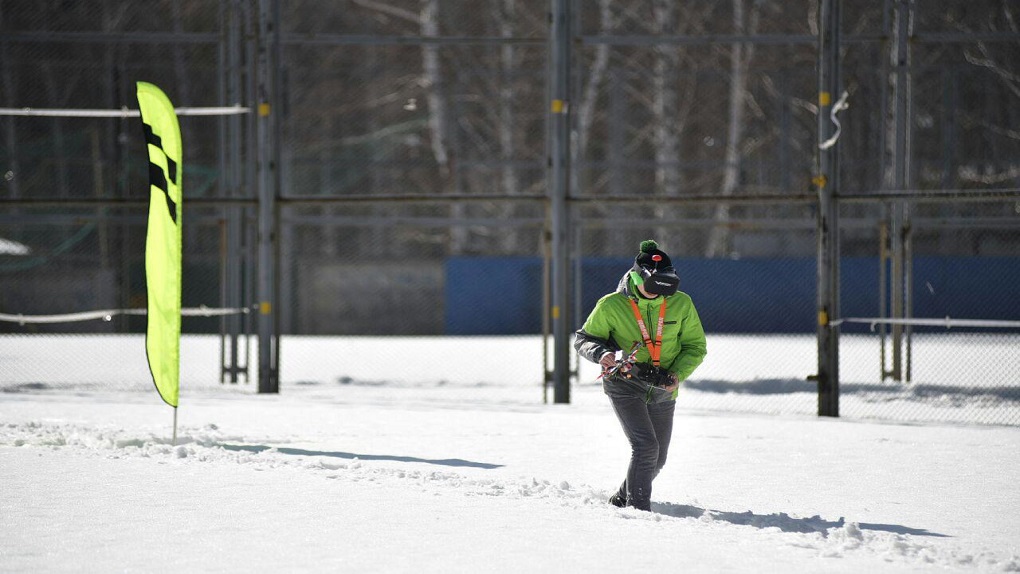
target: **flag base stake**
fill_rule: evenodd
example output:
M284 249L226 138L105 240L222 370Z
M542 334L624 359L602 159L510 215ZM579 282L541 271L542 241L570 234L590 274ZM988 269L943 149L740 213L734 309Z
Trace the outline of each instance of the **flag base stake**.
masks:
M176 446L177 432L177 407L174 407L173 410L174 415L173 420L173 431L172 446Z

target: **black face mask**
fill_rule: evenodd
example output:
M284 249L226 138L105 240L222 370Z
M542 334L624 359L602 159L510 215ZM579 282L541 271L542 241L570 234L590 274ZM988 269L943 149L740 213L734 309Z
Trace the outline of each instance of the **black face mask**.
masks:
M642 267L637 267L632 273L640 278L645 291L653 295L671 296L677 292L680 280L673 267L667 267L653 271Z

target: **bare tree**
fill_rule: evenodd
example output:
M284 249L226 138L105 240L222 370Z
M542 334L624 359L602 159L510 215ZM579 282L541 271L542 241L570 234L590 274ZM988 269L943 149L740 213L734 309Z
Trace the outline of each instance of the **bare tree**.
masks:
M684 84L685 88L682 98L677 87L680 83L678 76L681 60L681 47L666 43L656 45L653 69L653 109L655 157L655 186L658 192L666 196L675 196L681 194L682 186L680 165L681 141L695 85L694 76L690 75ZM672 35L677 33L677 4L670 0L657 0L653 8L656 34ZM668 224L656 230L655 235L659 238L676 237L677 230ZM667 207L657 204L654 209L657 220L666 220Z
M673 196L679 192L679 171L676 167L679 149L679 127L677 123L678 99L676 87L676 81L680 58L678 48L668 43L656 44L653 75L655 164L655 181L657 189L664 195ZM658 35L671 35L675 33L676 3L670 0L655 0L653 11Z
M422 48L423 66L423 83L425 87L429 113L428 119L431 149L439 170L440 190L446 192L454 191L453 159L447 140L447 131L448 127L447 112L448 107L445 96L437 45L430 43L425 43ZM425 38L435 38L439 36L439 23L438 18L439 0L423 0L420 19L421 35ZM450 238L449 251L453 254L463 253L468 239L467 227L455 224L450 227ZM453 202L450 207L450 216L454 219L462 219L464 215L464 205L460 202Z
M964 49L964 56L967 62L987 70L999 80L1010 94L1020 99L1020 73L1017 69L1015 58L1011 60L1010 56L993 50L987 42L977 41L973 49ZM988 131L1013 140L1020 140L1020 129L1002 126L986 118L966 117L968 123L977 124ZM964 177L984 183L997 183L1017 178L1018 167L1011 167L1000 173L978 175L967 172L960 174ZM1006 29L1020 38L1020 23L1008 4L1004 2L1002 6ZM989 18L989 28L995 32L998 26ZM967 32L974 32L967 27L962 25L957 28ZM1010 66L1011 61L1015 66Z
M754 45L749 43L735 42L731 48L731 60L727 140L723 178L720 195L725 197L733 194L739 182L741 151L741 141L743 137L745 112L746 108L745 101L749 83L748 67L754 53ZM721 203L715 207L713 219L717 223L711 230L706 249L706 257L718 257L726 255L729 249L730 232L726 224L731 209L727 203ZM745 17L745 0L732 0L734 33L740 35L757 33L759 14L759 0L752 0L753 4L749 15Z
M515 75L519 65L519 59L513 44L508 42L500 46L500 59L501 81L499 89L500 110L498 130L500 146L501 172L501 183L505 194L515 196L518 192L518 177L513 162L516 150L515 142L516 126L514 110L515 94ZM516 0L501 0L498 23L500 36L508 39L513 36L517 4ZM512 230L506 230L500 237L499 243L502 252L508 254L515 253L518 240L517 234ZM505 202L502 212L504 217L510 219L513 214L513 206Z
M582 91L581 99L577 106L576 121L576 136L573 159L576 166L576 161L586 157L600 88L604 80L609 60L609 46L605 44L598 44L595 49L595 55L586 78L587 82ZM614 26L610 4L611 0L598 0L599 20L599 30L604 33L610 32Z
M439 193L455 191L454 162L448 142L448 110L437 44L427 41L422 44L422 73L421 84L425 92L428 114L429 145L438 169ZM418 26L421 37L434 39L439 37L439 0L421 0L420 12L416 13L375 0L351 0L354 4ZM462 253L467 242L467 228L452 224L449 231L450 243L448 247L450 253ZM450 218L461 219L464 215L464 204L455 201L450 208Z

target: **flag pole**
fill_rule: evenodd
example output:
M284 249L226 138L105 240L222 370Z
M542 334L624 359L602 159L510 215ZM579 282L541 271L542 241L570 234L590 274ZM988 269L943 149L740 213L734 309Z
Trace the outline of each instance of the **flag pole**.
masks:
M173 411L173 431L172 446L176 446L177 432L177 416L178 408L174 406Z

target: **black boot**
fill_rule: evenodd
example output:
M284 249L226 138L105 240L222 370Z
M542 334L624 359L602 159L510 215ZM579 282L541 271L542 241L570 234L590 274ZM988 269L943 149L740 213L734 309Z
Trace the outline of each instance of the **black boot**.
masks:
M650 511L650 489L639 488L628 491L627 501L627 505L638 510Z
M621 508L625 507L627 503L626 499L617 493L608 498L608 503L616 507Z

